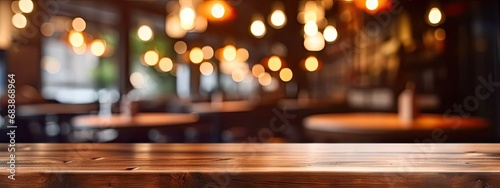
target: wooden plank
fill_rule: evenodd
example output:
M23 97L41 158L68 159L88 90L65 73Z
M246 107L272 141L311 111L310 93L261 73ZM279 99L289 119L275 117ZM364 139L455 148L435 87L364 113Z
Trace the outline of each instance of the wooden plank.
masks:
M6 179L9 174L7 170L0 171L0 187L174 187L270 187L274 186L301 187L319 186L384 187L500 187L500 144L494 144L90 144L17 144L16 149L16 181ZM1 163L5 165L8 160L7 145L0 146Z

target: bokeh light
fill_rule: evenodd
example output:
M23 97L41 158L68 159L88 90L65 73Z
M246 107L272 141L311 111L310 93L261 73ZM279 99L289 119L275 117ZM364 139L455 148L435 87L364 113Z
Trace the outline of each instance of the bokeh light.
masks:
M73 19L72 24L73 29L76 31L81 32L85 30L86 28L86 23L84 19L80 17L76 17L78 18Z
M162 72L168 72L172 70L173 66L173 62L170 58L166 57L162 57L164 58L161 58L158 64L158 66Z
M196 47L192 49L191 50L189 54L189 57L190 61L196 64L201 63L203 60L204 55L202 50L200 48Z
M201 73L202 74L206 76L210 76L213 73L214 69L213 65L211 64L213 63L208 62L205 62L201 63L201 64L199 69Z
M281 59L277 56L271 56L268 61L268 66L270 70L275 71L279 71L277 70L281 69L282 64Z
M261 74L260 74L258 78L258 80L259 84L263 86L267 86L271 84L272 80L272 78L270 74L266 72Z
M263 73L265 72L265 69L263 65L259 64L255 64L252 68L252 74L254 77L258 77Z
M32 1L30 0L20 0L18 5L20 10L24 13L31 13L33 11L34 7L34 5Z
M285 82L286 82L290 81L293 77L293 73L291 69L287 68L283 68L280 72L280 74L279 75L281 80Z
M174 49L177 54L182 54L186 53L187 49L187 44L183 41L177 41L174 45Z
M325 41L329 42L333 42L337 39L338 35L336 28L332 26L328 26L324 29L323 36L325 40Z
M438 9L440 8L434 7L430 9L428 16L428 20L431 25L437 25L441 22L442 18L442 14L440 10Z
M215 18L221 18L223 17L225 13L225 9L223 5L219 3L214 3L212 6L211 11L211 15Z
M151 51L147 51L144 55L144 62L149 66L153 66L157 64L159 59L159 53L154 50L149 50Z
M266 28L264 22L260 20L257 20L253 21L250 27L250 30L253 35L258 38L262 38L265 34L266 32Z
M319 66L319 62L316 57L312 56L309 56L305 61L305 67L307 71L313 72L317 70Z
M271 26L272 26L277 29L282 28L286 23L286 17L285 13L281 10L274 10L271 15L269 21L270 19Z
M26 27L27 25L27 19L23 14L17 13L13 15L12 20L11 20L14 27L21 29Z
M138 72L135 72L131 74L129 79L131 84L132 84L133 87L138 89L143 88L145 83L145 79L143 75L142 74Z
M214 51L212 47L208 46L203 46L205 47L201 47L203 48L201 49L203 53L203 59L207 59L205 60L211 59L214 55Z
M224 47L223 52L223 58L227 61L233 61L235 60L237 55L237 51L235 47L232 45L228 45Z
M100 57L101 56L105 53L106 47L106 43L105 41L100 39L95 39L91 44L90 49L93 55Z
M83 34L80 32L79 32L72 30L71 32L70 30L69 36L69 40L70 44L74 47L78 47L83 45L85 41L84 38Z
M138 37L143 41L147 41L151 40L153 36L153 32L151 28L150 27L146 25L143 25L138 28Z
M242 69L238 68L239 69L236 69L232 72L231 77L234 80L232 81L238 82L242 82L244 80L246 72Z

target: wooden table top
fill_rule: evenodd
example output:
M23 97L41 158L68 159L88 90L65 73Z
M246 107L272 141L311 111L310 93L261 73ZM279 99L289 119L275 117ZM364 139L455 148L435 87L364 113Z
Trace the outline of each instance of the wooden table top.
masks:
M215 103L207 102L194 103L190 106L189 110L194 113L223 113L240 112L251 111L254 107L251 102L245 101L226 101L222 102L213 102Z
M416 119L413 122L406 124L399 119L398 114L386 113L342 113L340 114L326 114L314 115L307 117L304 121L305 127L310 130L338 132L363 132L386 131L401 131L424 130L432 130L436 128L447 129L479 129L486 128L489 122L483 119L475 118L458 117L458 116L445 117L439 114L422 114Z
M139 113L134 116L130 117L126 117L119 114L114 114L109 117L101 117L97 115L88 115L78 116L72 119L73 125L77 128L91 128L112 127L116 128L123 127L142 127L165 126L170 125L185 124L196 123L198 120L198 116L194 114L163 113Z
M0 187L62 187L163 187L167 186L178 187L268 187L272 186L303 187L319 186L384 187L500 187L500 144L97 144L87 143L83 144L16 144L16 181L8 180L9 170L1 170ZM1 163L5 165L8 160L7 143L0 146Z
M64 104L52 103L49 103L45 104L37 104L21 105L17 107L17 115L22 116L34 116L50 114L84 114L88 113L92 111L97 111L98 109L98 104Z

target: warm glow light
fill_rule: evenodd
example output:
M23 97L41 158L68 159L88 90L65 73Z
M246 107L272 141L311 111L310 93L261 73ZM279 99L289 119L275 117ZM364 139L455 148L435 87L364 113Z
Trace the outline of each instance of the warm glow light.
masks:
M161 71L166 72L168 72L172 70L173 66L173 62L170 58L166 57L165 57L161 59L160 60L158 64L159 67Z
M71 45L75 47L79 47L83 45L85 41L84 42L84 37L82 33L80 32L79 32L72 30L71 32L70 30L69 36L69 40Z
M196 64L201 63L203 60L204 55L202 50L200 48L196 47L194 48L190 51L189 56L190 61Z
M271 57L270 57L268 61L268 65L269 69L273 71L277 71L281 68L282 64L281 59L277 56L273 56Z
M265 73L260 74L258 78L259 85L260 83L263 86L267 86L271 84L272 80L272 78L270 74L265 72Z
M219 3L214 3L211 9L211 15L215 18L221 18L223 17L225 13L225 9L224 6Z
M304 47L309 51L320 51L324 48L325 44L325 41L322 34L319 32L317 32L316 35L312 36L306 36L306 38L304 40Z
M61 63L55 58L48 56L46 56L41 59L42 66L44 70L51 74L55 74L59 72L61 69Z
M187 44L183 41L177 41L174 45L174 49L177 54L182 54L186 53L187 49Z
M434 37L437 39L435 40L442 41L446 38L446 33L444 29L440 28L436 29L434 33Z
M195 24L196 14L193 8L187 7L183 7L185 8L182 8L179 15L180 19L180 27L186 30L190 30L194 28Z
M428 18L428 20L431 25L437 25L441 22L442 18L442 14L440 10L438 9L440 8L434 7L429 11Z
M201 74L206 75L204 76L209 76L213 73L214 69L213 65L209 62L203 62L200 66L199 71L200 69Z
M77 47L73 46L72 48L75 53L79 55L81 55L85 53L87 48L87 46L84 42L82 45Z
M74 19L73 18L72 25L73 29L79 32L81 32L85 30L86 28L86 23L84 19L79 17L78 17Z
M277 29L282 28L286 23L286 17L285 13L281 10L276 10L271 14L270 19L271 26L272 26Z
M138 72L135 72L130 75L130 82L134 88L143 88L144 86L145 80L142 74Z
M106 43L105 41L100 39L97 39L93 41L90 47L92 54L99 57L103 55L106 49Z
M44 23L40 26L40 30L41 32L44 36L49 37L53 35L55 30L54 25L52 23L48 22L45 23Z
M149 50L151 51L147 51L144 55L144 61L147 65L152 66L156 65L157 64L159 59L159 55L158 52L157 52L153 50Z
M315 21L308 21L304 26L304 33L308 36L313 36L317 34L318 32L318 27Z
M153 32L151 28L150 27L146 25L143 25L139 27L138 32L138 37L143 41L147 41L151 40L153 36Z
M21 0L17 3L19 3L19 9L24 13L31 13L33 11L34 5L32 1L30 0Z
M319 63L316 57L313 56L309 56L305 61L305 66L306 70L311 71L309 72L313 72L317 70L319 66Z
M249 56L249 51L244 48L239 48L236 52L236 60L242 62L246 62L248 60Z
M253 35L258 38L260 38L264 36L266 32L266 28L264 23L260 20L257 20L253 21L250 27L250 30Z
M323 36L326 42L332 42L336 40L338 35L336 28L332 26L328 26L324 29Z
M366 0L365 4L367 9L372 11L377 9L379 5L379 4L378 0Z
M235 60L237 55L237 51L235 47L231 45L226 45L228 46L224 47L223 54L224 59L227 61L233 61Z
M252 68L252 73L254 77L259 77L263 72L264 74L265 70L264 66L263 66L260 64L255 64Z
M178 14L169 14L166 19L166 21L165 30L168 36L172 38L181 38L185 36L187 32L186 30L181 27L180 23L180 19Z
M27 18L22 14L17 13L13 15L12 20L11 20L14 27L21 29L26 27L27 23Z
M282 81L286 82L290 81L293 77L293 73L291 69L287 68L285 68L281 70L279 75Z
M214 51L212 47L209 46L205 46L201 49L203 53L203 59L207 59L205 60L211 59L214 55Z
M244 80L245 76L245 71L241 69L236 69L232 72L231 76L233 80L233 81L238 82L242 82Z

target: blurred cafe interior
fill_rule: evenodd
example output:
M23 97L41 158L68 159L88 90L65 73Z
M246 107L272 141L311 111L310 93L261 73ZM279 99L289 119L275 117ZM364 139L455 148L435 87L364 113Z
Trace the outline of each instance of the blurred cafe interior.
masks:
M221 0L128 0L113 1L81 0L1 0L0 5L0 87L1 105L0 132L5 135L8 125L17 124L16 142L32 143L240 143L244 142L271 143L419 143L500 142L500 119L499 2L495 0ZM11 74L15 75L15 103L10 96ZM15 119L9 116L10 105L15 105ZM2 135L1 142L9 142L8 137Z

